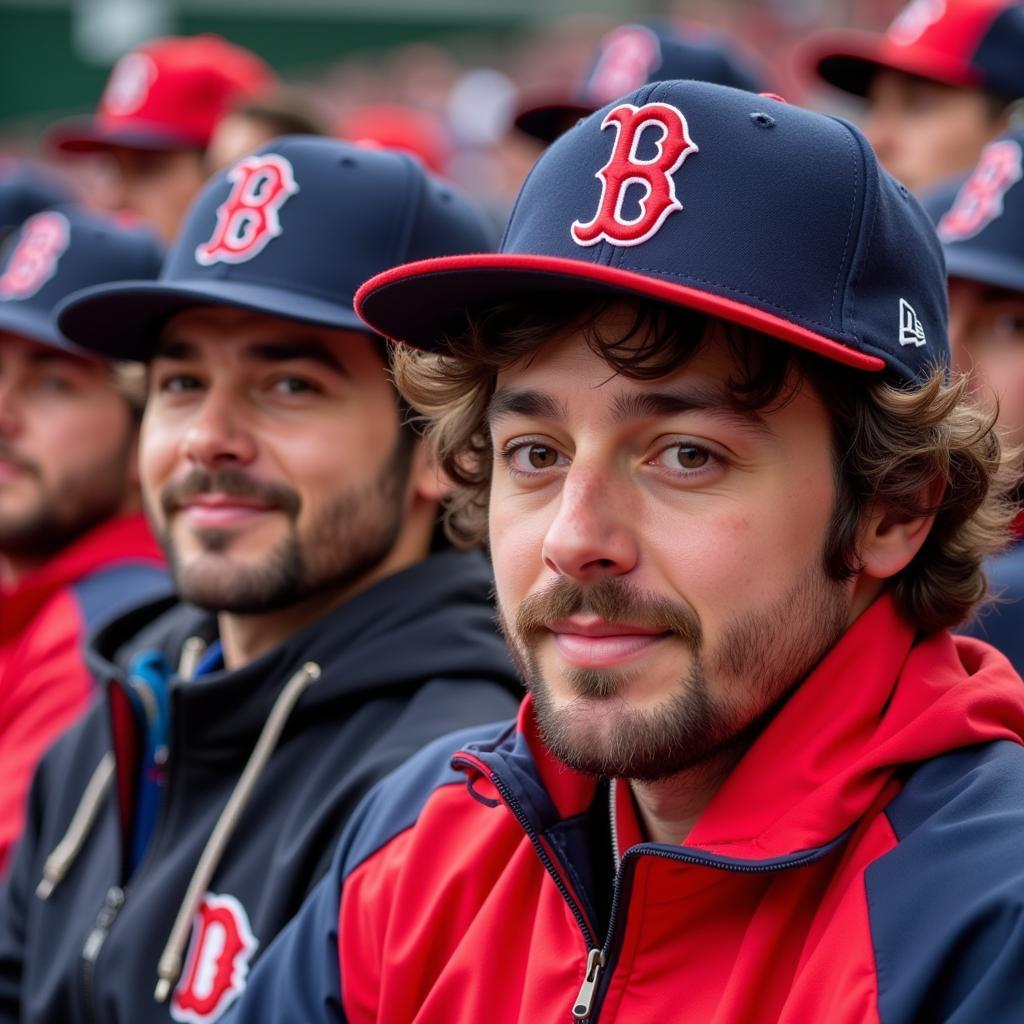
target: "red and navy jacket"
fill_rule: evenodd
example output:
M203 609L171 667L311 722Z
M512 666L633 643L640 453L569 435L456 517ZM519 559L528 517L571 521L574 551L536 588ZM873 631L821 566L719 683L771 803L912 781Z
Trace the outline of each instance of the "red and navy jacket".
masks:
M10 588L0 592L0 874L23 825L25 799L36 764L50 743L83 711L97 690L86 665L83 644L87 632L103 619L170 587L158 545L153 539L142 514L116 518L98 526Z
M343 836L333 870L254 972L247 993L224 1024L347 1022L351 1024L446 1024L580 1021L709 1024L909 1024L922 1021L966 1024L1020 1022L1024 1010L1024 685L1002 655L978 640L941 634L920 640L884 596L868 609L789 699L716 793L681 847L644 842L627 784L614 786L620 864L609 878L597 866L610 840L608 784L559 765L539 741L528 699L516 724L489 733L468 731L434 745L373 790Z

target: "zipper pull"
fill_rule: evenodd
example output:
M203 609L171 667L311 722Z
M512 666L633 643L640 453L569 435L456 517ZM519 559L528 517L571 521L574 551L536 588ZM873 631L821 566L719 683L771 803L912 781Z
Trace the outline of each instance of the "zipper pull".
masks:
M106 895L105 903L98 915L95 925L87 937L82 950L82 958L91 963L95 962L108 935L109 931L125 901L125 893L120 887L114 886L109 889Z
M601 949L591 949L588 954L586 969L584 979L578 994L574 1002L572 1014L575 1020L588 1020L590 1015L600 975L601 969L606 961Z

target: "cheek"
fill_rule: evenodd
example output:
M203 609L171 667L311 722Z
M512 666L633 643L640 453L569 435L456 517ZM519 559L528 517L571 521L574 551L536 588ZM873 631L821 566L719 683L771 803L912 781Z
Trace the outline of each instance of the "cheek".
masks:
M546 572L543 559L543 546L548 518L541 509L525 511L499 492L498 485L492 487L490 498L488 520L490 549L499 604L503 609L514 610L534 586L534 582Z
M144 418L140 432L139 447L139 473L143 494L147 502L152 507L160 489L172 476L177 464L177 454L180 447L181 431L147 414Z

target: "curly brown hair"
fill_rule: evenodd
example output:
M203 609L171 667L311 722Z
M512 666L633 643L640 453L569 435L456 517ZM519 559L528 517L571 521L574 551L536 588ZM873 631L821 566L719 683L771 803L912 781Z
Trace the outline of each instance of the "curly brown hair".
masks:
M1015 508L1009 498L1013 480L994 429L994 418L969 401L966 378L949 379L941 366L914 389L884 376L853 370L758 333L682 308L641 301L595 301L594 295L561 295L498 306L473 318L464 334L446 339L447 353L438 357L395 345L390 356L396 383L409 404L420 412L420 424L441 466L456 485L446 505L446 527L453 543L470 544L484 541L493 456L486 415L499 371L529 357L547 342L570 331L582 331L590 347L617 372L634 379L655 379L688 360L713 337L728 344L738 371L728 385L737 405L757 411L784 404L806 380L831 412L836 497L824 555L824 569L833 580L849 579L862 569L856 550L858 532L867 509L877 502L901 520L936 515L927 539L913 561L889 582L900 612L920 631L929 633L961 624L987 595L983 560L1006 545ZM630 314L623 330L610 334L604 315L613 306Z

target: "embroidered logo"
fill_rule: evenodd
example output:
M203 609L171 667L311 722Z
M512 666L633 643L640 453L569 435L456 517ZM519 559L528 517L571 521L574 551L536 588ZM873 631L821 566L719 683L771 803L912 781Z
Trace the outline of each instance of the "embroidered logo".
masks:
M67 248L70 240L70 226L64 214L48 211L36 215L28 220L22 228L21 236L0 279L0 300L21 300L32 296L55 275L60 258Z
M587 94L599 107L632 91L645 83L653 69L661 64L662 59L660 42L654 32L645 26L627 25L613 30L602 41L600 54L587 83Z
M578 220L571 225L571 236L579 246L589 246L604 241L620 246L632 246L644 243L656 234L670 214L684 208L676 194L673 176L689 155L699 150L691 138L686 118L676 107L663 103L650 103L640 107L623 103L609 112L602 123L602 130L610 126L616 129L616 137L610 160L595 174L602 186L598 209L592 220L586 223ZM655 157L639 160L638 153L642 138L647 131L659 131ZM628 220L622 214L628 190L640 187L644 193L638 198L639 213Z
M940 239L945 242L959 241L974 236L1002 214L1006 192L1022 177L1022 148L1016 141L1005 140L988 145L983 151L976 168L960 189L952 206L939 221L937 228Z
M243 906L231 895L206 894L198 909L185 969L171 1000L170 1014L174 1020L188 1024L210 1024L218 1019L245 989L250 962L258 946Z
M119 59L114 68L101 99L101 106L105 112L118 116L128 115L140 109L146 101L151 87L157 76L157 66L149 55L142 53L130 53Z
M227 198L217 209L217 221L211 238L195 248L195 259L200 265L209 266L219 262L236 264L248 261L262 251L271 240L282 233L279 212L284 203L299 190L291 163L285 158L276 154L248 156L233 167L226 177L233 186Z
M914 309L905 299L900 298L900 324L899 341L901 346L911 346L922 347L927 343L924 329Z
M909 46L917 42L924 33L944 16L946 12L945 0L912 0L896 17L890 26L887 34L889 41L902 46Z

